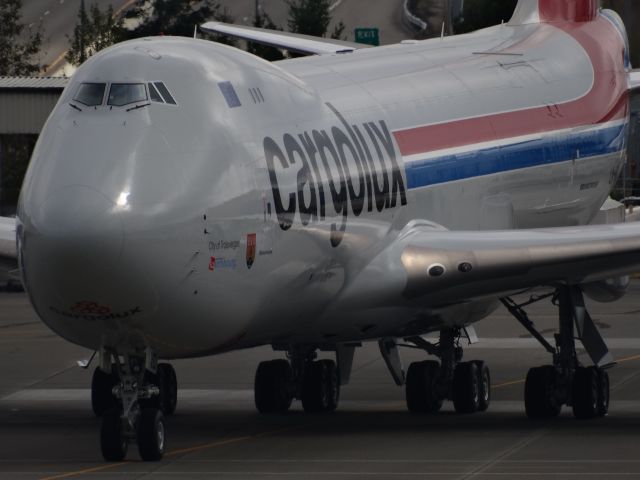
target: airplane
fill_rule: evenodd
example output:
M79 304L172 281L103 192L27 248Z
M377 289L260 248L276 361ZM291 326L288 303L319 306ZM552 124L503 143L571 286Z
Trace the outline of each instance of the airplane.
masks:
M458 413L485 412L491 401L491 374L484 361L463 361L463 343L476 341L473 325L503 305L550 353L549 364L529 370L525 387L525 412L531 418L554 418L566 404L579 419L606 416L609 404L608 369L614 362L584 303L584 296L610 302L624 295L630 274L640 268L640 224L590 225L624 167L629 130L629 93L640 86L640 72L631 68L626 30L619 16L592 0L520 0L510 22L470 34L370 48L366 46L210 22L203 29L311 55L270 63L232 47L198 39L159 37L122 42L91 57L73 76L39 137L22 189L15 226L15 248L2 256L17 256L21 278L35 311L45 324L66 340L98 352L91 388L93 411L101 417L101 449L105 461L121 461L134 441L144 461L160 461L165 449L165 418L176 410L178 383L170 361L268 345L282 357L259 363L255 378L255 405L262 414L285 413L297 399L307 413L330 412L338 407L340 388L349 382L355 350L365 342L376 342L395 382L405 388L408 411L433 415L450 399ZM531 291L531 302L551 297L559 310L555 346L541 335L514 294ZM408 346L425 351L425 360L404 367L399 350ZM581 341L594 365L585 365L577 358L575 337ZM12 230L4 219L0 233L9 242ZM318 352L335 352L336 360L318 359Z

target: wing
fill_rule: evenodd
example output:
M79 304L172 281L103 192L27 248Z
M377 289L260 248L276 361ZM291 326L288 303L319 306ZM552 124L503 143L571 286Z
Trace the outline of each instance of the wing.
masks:
M482 298L498 298L523 289L562 284L577 285L626 275L640 270L640 222L626 224L502 231L450 231L426 222L412 224L360 274L346 294L354 302L375 298L388 304L395 300L414 301L420 304L437 307Z
M632 90L639 90L640 88L640 70L632 70L629 74L629 89Z
M219 22L207 22L200 27L203 31L214 33L223 34L262 44L303 54L315 54L320 55L324 54L345 53L351 52L358 49L367 48L371 46L348 42L305 35L289 33L266 29L230 24Z

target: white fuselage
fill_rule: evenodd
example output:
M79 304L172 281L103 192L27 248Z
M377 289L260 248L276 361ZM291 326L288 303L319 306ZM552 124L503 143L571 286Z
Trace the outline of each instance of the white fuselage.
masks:
M604 17L569 31L548 24L506 25L463 36L269 64L240 51L205 41L174 38L145 39L121 44L95 56L77 72L42 132L25 181L19 213L19 237L25 284L40 318L63 337L87 347L138 343L152 346L161 357L186 357L263 344L327 344L428 332L446 324L464 325L481 319L493 309L496 299L453 306L413 299L390 304L381 296L364 301L357 295L361 272L412 222L420 219L451 230L513 229L587 224L602 205L623 164L628 121L628 99L621 80L626 71L617 49L625 43L614 22ZM71 105L81 83L159 82L165 83L178 104L154 103L137 108Z

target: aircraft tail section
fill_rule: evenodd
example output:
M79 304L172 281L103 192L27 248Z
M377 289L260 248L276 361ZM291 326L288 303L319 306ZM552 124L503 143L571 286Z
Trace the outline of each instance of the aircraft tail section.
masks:
M587 22L595 20L598 14L599 4L599 0L519 0L517 7L509 24L516 25L535 23L580 22Z

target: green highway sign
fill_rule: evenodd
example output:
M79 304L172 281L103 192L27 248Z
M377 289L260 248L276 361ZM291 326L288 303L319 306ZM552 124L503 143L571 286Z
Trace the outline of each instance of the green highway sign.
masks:
M379 32L379 28L355 28L355 42L365 44L376 46L380 46Z

